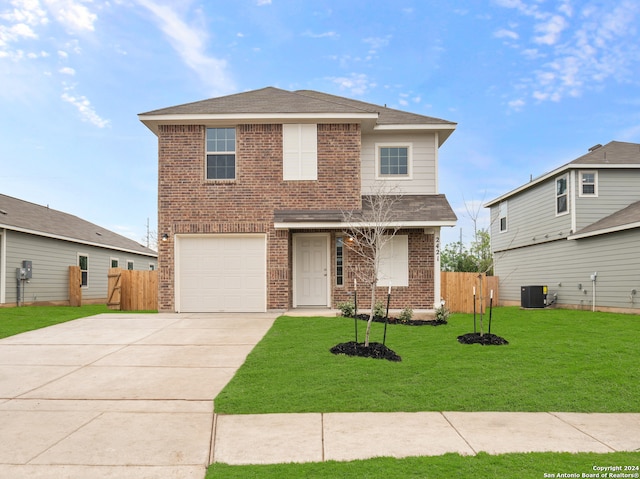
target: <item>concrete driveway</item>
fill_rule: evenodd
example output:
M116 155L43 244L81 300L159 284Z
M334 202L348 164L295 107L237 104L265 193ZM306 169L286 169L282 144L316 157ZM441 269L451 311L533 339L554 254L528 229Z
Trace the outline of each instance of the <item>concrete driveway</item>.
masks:
M0 340L0 477L77 479L91 477L127 479L203 478L210 462L213 424L213 399L231 378L251 350L270 328L277 314L106 314L85 318Z

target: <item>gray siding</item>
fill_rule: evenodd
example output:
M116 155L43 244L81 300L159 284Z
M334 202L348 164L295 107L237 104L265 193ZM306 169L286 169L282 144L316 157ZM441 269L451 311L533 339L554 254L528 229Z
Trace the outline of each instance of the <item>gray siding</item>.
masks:
M579 192L575 195L576 207L576 231L618 211L635 202L640 200L640 171L633 169L599 169L598 174L598 197L580 197ZM575 170L576 180L576 185L579 185L581 171L592 171L594 170Z
M531 189L511 197L507 201L507 231L500 232L500 225L498 217L499 213L499 203L491 207L491 238L493 251L499 251L552 241L561 238L566 238L569 234L571 227L571 214L556 216L555 177Z
M437 194L437 158L436 137L435 133L416 133L412 134L402 133L377 133L373 135L363 135L362 139L361 162L362 192L368 195L376 180L376 144L388 142L397 143L412 144L412 179L408 180L388 181L389 187L397 187L400 194L416 194L420 195Z
M592 308L593 286L590 276L597 271L596 290L596 307L611 308L640 309L640 250L637 246L640 242L640 230L636 229L628 231L577 240L563 240L516 249L496 254L495 274L500 277L500 300L520 303L520 287L528 285L548 285L550 292L557 292L559 304L572 305L588 309ZM637 294L633 295L631 290L637 290Z
M88 286L82 290L83 299L89 300L106 298L107 294L108 270L111 265L111 258L118 258L120 268L126 268L127 260L134 261L134 270L148 270L151 263L157 268L156 258L86 245L23 233L8 230L3 239L6 243L6 264L0 266L5 276L5 303L16 303L16 269L22 266L22 260L30 260L33 264L33 277L25 286L24 302L68 301L68 267L78 265L78 254L88 255Z

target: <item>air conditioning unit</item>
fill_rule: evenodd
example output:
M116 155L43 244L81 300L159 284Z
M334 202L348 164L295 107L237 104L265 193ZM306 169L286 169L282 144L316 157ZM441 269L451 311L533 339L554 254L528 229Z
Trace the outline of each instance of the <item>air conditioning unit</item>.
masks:
M521 286L521 308L544 308L547 304L547 294L548 290L547 286L535 285L531 285L527 286Z

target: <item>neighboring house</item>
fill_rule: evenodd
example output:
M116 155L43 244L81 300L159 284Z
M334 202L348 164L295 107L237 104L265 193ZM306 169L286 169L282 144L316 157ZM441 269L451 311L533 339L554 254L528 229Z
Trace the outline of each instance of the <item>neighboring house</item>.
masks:
M500 296L502 304L521 304L521 287L534 285L549 286L549 301L565 307L602 310L640 311L640 190L640 144L613 141L604 146L598 145L589 149L589 153L487 203L491 213L491 241L495 264L495 273L500 279Z
M83 301L97 303L107 301L108 268L117 267L125 269L148 270L157 268L157 253L125 237L69 214L8 196L0 194L0 306L11 306L18 302L26 304L69 304L69 266L81 266ZM19 280L18 275L21 269L28 270L29 265L31 270L22 272L26 277ZM20 287L20 298L16 295Z
M272 87L139 114L140 120L157 135L159 154L159 237L166 239L159 244L159 309L166 311L259 311L309 307L331 307L350 298L354 288L353 269L358 261L346 248L344 212L362 210L362 198L380 181L403 194L393 218L402 228L387 248L382 274L381 293L391 281L397 306L430 309L439 304L439 235L441 226L454 226L456 218L445 197L438 193L438 149L455 129L455 123L313 91L286 91Z

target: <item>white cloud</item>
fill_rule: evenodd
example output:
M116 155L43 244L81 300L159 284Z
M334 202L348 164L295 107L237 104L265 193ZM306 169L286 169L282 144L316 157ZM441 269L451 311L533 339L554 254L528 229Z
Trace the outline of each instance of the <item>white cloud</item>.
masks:
M154 19L184 63L195 72L208 87L212 90L211 94L217 95L227 93L233 90L234 86L229 74L226 61L207 55L205 42L208 38L208 33L198 26L189 24L172 7L158 4L151 0L137 0L138 3L147 9L154 15Z
M634 0L623 0L614 7L593 2L574 9L568 0L551 4L530 0L495 0L496 4L506 8L516 9L520 14L531 19L530 45L523 45L522 56L533 68L533 75L529 78L525 77L513 84L524 85L530 96L537 101L559 101L564 98L579 97L586 91L602 87L609 79L618 82L633 81L636 72L640 66L640 42L638 38L637 21L640 14L640 4ZM514 99L513 109L520 109L524 106ZM535 66L541 59L544 63ZM502 37L507 37L507 33L501 33ZM521 42L524 35L520 32ZM521 98L522 90L517 94Z
M374 82L371 82L365 74L359 74L353 73L348 77L330 77L329 80L338 86L340 90L347 90L353 95L363 95L373 88L377 86Z
M511 30L503 29L501 29L495 32L494 33L494 37L499 38L509 38L515 40L519 38L519 34Z
M82 120L101 128L107 127L110 123L110 121L102 118L97 114L91 105L90 101L84 96L74 96L65 91L60 98L73 105L79 112Z
M272 0L257 0L256 3L257 6L261 6L270 5L272 4Z
M94 31L94 24L97 19L97 15L91 12L83 1L65 0L44 0L44 2L55 19L67 29L75 33L85 31Z
M340 37L338 33L334 31L330 31L321 33L313 33L309 31L302 33L302 36L304 36L312 38L335 38Z
M74 76L76 72L75 69L74 69L70 67L64 67L60 69L59 72L60 73L65 75Z

